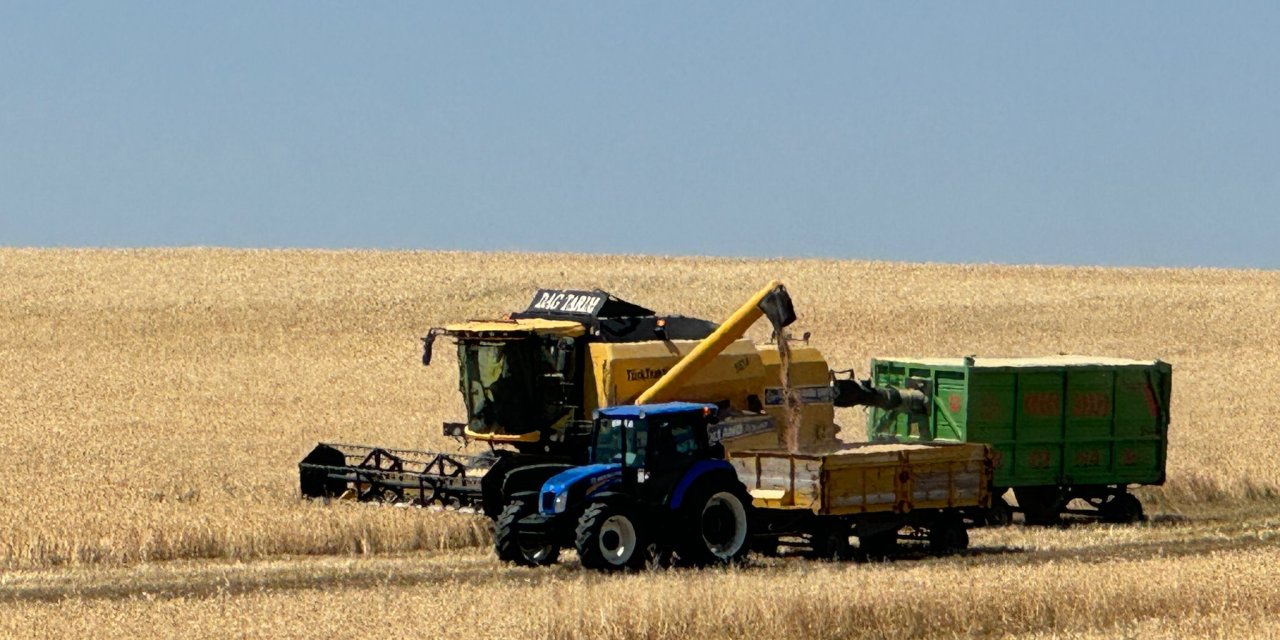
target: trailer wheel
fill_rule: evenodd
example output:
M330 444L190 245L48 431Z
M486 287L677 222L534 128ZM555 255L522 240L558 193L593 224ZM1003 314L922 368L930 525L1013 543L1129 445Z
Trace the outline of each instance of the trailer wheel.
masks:
M1058 488L1054 486L1044 486L1042 487L1015 487L1014 492L1027 524L1036 525L1053 526L1061 523L1061 512L1064 502Z
M505 508L494 523L494 541L495 551L499 559L516 565L534 567L554 564L559 560L560 546L550 541L533 539L527 534L520 531L519 520L532 513L533 509L521 500L513 500Z
M725 480L713 480L683 504L681 518L683 527L679 554L683 562L693 566L719 565L742 561L750 550L750 499L745 497L745 491Z
M1114 496L1098 508L1103 522L1129 524L1145 521L1146 519L1141 503L1136 497L1128 493L1121 493Z
M883 558L892 555L897 551L898 543L898 529L893 529L869 534L859 535L859 551L861 555L871 559Z
M969 536L962 520L954 517L944 516L935 521L930 525L928 535L930 549L934 554L943 555L955 553L965 550L969 544Z
M1012 521L1012 510L1010 506L1003 496L994 496L991 505L986 515L986 523L988 526L1001 527L1010 525Z
M575 546L583 566L592 569L611 571L640 568L645 565L648 546L643 538L643 530L636 518L635 511L620 503L593 503L582 513L575 531Z
M825 527L810 534L810 556L814 559L828 561L845 561L853 558L853 549L849 542L850 532L847 526L836 526L832 527Z

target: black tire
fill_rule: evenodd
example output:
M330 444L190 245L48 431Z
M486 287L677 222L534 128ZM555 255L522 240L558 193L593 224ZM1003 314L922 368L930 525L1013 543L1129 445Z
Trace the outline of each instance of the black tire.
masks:
M825 561L847 561L853 557L853 549L850 543L850 532L847 526L834 526L820 529L810 534L810 558Z
M699 567L730 564L743 561L749 552L751 545L751 501L739 482L714 477L692 493L681 507L678 551L682 564Z
M1009 526L1012 522L1012 508L1001 494L993 497L991 506L986 513L985 521L988 526L998 527Z
M522 566L534 567L554 564L558 561L561 549L559 545L551 541L533 539L529 533L520 531L519 520L532 513L533 509L521 500L513 500L502 511L494 524L494 547L498 558L506 562Z
M1026 524L1032 525L1053 526L1061 523L1061 511L1064 505L1064 501L1057 487L1051 486L1041 487L1018 487L1014 489L1015 496L1024 515Z
M597 570L614 571L640 568L645 566L649 549L642 526L636 517L635 510L624 504L599 502L588 506L579 519L575 532L575 546L584 567Z
M887 557L896 553L898 549L898 529L880 531L872 534L859 535L859 553L869 559L874 559Z
M1099 509L1102 520L1109 523L1130 524L1145 521L1146 517L1141 503L1136 497L1128 493L1119 493L1101 505Z
M946 555L961 552L968 548L969 538L964 522L960 518L948 516L943 516L936 520L930 525L928 535L930 551L938 555Z

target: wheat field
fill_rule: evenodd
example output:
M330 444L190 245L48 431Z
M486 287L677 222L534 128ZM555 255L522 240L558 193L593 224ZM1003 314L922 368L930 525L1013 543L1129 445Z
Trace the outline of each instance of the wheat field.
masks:
M1035 637L1280 637L1280 433L1273 426L1280 389L1280 273L1268 271L1129 269L448 252L0 249L0 451L6 464L0 494L0 633L10 636L323 636L377 629L490 637ZM865 372L871 356L1082 354L1164 359L1175 366L1167 485L1140 491L1153 521L1136 527L1078 524L1060 529L1014 527L974 531L972 553L950 558L909 557L892 563L833 565L793 559L758 560L740 570L597 577L567 564L544 571L505 568L488 554L485 521L467 514L300 501L295 463L316 440L415 448L455 449L438 425L461 415L451 350L440 348L430 369L420 366L420 338L430 326L521 309L537 287L600 288L661 311L719 319L774 277L787 283L800 316L794 332L808 331L834 368ZM860 410L840 410L844 438L858 440L866 422Z

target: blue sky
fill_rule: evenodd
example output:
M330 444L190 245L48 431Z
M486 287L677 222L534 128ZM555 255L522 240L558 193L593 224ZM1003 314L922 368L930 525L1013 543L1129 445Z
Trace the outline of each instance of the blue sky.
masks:
M112 246L355 247L864 258L924 261L1280 268L1280 3L652 3L53 3L0 1L0 246Z

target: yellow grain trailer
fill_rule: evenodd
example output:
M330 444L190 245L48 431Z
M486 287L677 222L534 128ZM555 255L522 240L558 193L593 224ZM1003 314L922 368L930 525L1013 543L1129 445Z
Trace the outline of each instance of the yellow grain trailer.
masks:
M968 547L966 522L981 518L991 503L993 470L991 450L986 445L963 443L863 443L820 454L768 450L732 451L730 462L753 499L757 517L755 525L757 548L768 553L780 544L807 546L813 555L821 557L845 557L854 552L849 539L857 536L861 552L874 555L890 552L900 539L925 539L935 552L952 552Z

